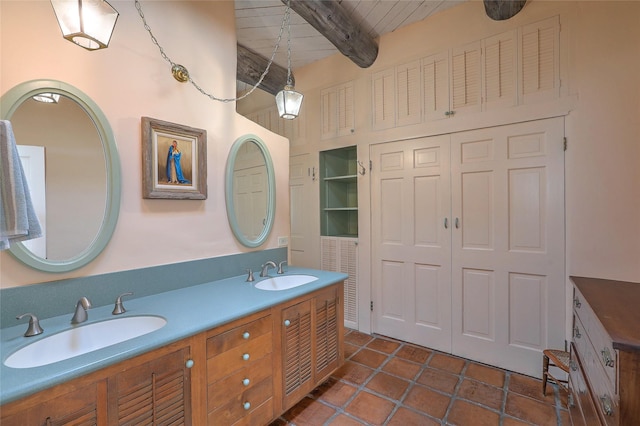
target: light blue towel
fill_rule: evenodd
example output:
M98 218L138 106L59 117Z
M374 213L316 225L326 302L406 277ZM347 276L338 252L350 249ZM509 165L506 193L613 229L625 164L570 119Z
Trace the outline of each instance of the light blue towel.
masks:
M27 183L19 156L13 131L10 121L0 119L0 250L8 249L12 242L22 241L42 237L41 227L34 210Z

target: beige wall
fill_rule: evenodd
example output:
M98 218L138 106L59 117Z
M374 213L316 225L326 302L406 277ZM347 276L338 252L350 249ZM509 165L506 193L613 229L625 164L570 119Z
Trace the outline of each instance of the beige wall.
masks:
M360 159L366 159L369 144L455 131L553 115L565 115L568 150L565 157L566 171L566 258L567 274L640 281L640 1L547 1L529 0L520 14L507 21L495 22L486 17L481 1L471 1L384 36L380 39L380 53L374 65L368 69L361 69L341 55L336 55L296 71L296 88L305 94L304 116L306 132L303 138L292 142L292 155L350 145L358 145ZM371 74L382 69L557 15L561 20L560 47L561 100L527 108L519 108L476 116L380 131L371 131L370 96ZM355 81L355 135L320 141L320 90L351 80ZM360 265L367 264L368 214L360 216ZM270 106L265 96L263 104L255 103L255 98L240 104L238 110L246 113ZM368 203L367 184L360 186L359 204L366 207ZM368 283L368 268L360 267L359 278Z
M132 1L110 1L120 14L110 46L106 50L90 52L62 39L49 1L1 1L0 7L0 94L20 83L34 79L52 79L64 81L80 89L98 104L108 119L115 135L122 167L122 196L119 220L113 238L101 255L88 265L78 270L62 274L41 273L25 267L6 252L0 252L0 287L9 287L212 257L248 251L236 242L228 226L224 197L224 174L227 156L233 142L242 135L252 133L261 137L269 148L276 171L277 200L275 225L268 241L260 249L277 247L277 236L289 235L288 163L289 151L287 140L268 131L235 113L235 104L211 101L188 84L180 84L171 77L169 64L163 60L144 28ZM223 99L235 96L236 50L233 2L142 1L142 5L147 21L168 55L176 62L186 66L194 79L207 91ZM142 200L140 119L142 115L207 130L208 199L204 201L186 200Z

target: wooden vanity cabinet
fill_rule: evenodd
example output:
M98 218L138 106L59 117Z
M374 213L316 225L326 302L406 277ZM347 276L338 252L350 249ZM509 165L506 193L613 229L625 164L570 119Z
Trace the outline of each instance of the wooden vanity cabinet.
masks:
M66 425L89 426L100 424L106 424L106 381L102 380L90 384L68 389L60 387L50 392L36 394L34 398L28 398L10 406L3 406L1 410L1 416L0 424L4 426L19 426L32 425L36 426L55 425Z
M0 409L0 425L5 426L76 425L211 425L266 425L282 414L325 380L344 362L343 333L343 283L338 283L141 355L4 405Z
M278 324L280 351L282 358L280 363L282 383L282 403L281 412L285 411L297 403L308 393L323 382L339 367L344 363L343 330L343 307L342 302L343 282L321 290L283 305L277 314L279 320Z
M274 417L273 360L273 322L269 309L215 329L208 333L206 348L207 358L207 425L251 425L266 424Z
M184 347L173 352L155 357L148 361L128 367L108 378L108 409L110 425L140 425L144 424L159 425L181 424L185 425L192 424L190 404L191 400L190 382L191 370L189 366L190 356L190 347Z
M195 367L190 369L188 361L192 360L191 343L193 338L189 338L53 387L0 407L0 424L4 426L88 425L191 424L192 402L191 376Z

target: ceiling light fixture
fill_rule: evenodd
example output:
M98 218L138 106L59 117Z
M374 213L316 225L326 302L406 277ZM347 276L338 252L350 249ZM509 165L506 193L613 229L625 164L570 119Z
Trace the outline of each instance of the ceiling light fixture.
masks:
M96 50L107 48L115 26L119 13L107 2L103 0L51 0L56 17L64 38L88 50Z
M195 82L185 67L172 61L157 40L146 20L139 0L134 0L135 6L142 21L144 27L149 34L153 44L159 49L161 57L171 65L171 70L172 74L176 80L183 83L188 82L192 84L198 91L212 100L226 103L241 100L253 93L263 81L273 63L281 41L285 25L289 22L290 10L289 2L286 7L285 12L277 39L271 56L264 71L254 86L248 91L242 95L234 98L219 98L207 92ZM288 70L287 86L285 86L283 97L287 106L285 111L290 111L291 116L285 117L290 119L295 118L298 114L302 100L302 95L297 92L293 89L290 65L290 27L289 25ZM297 108L293 116L294 109L291 105L292 94L298 95ZM284 91L280 91L276 96L276 102L278 97Z
M287 81L284 89L277 93L275 99L279 114L280 117L286 119L295 119L299 114L299 113L303 99L303 95L295 90L292 79L291 72L291 36L290 13L290 5L288 0L287 2L287 10L285 14L285 18L287 27Z

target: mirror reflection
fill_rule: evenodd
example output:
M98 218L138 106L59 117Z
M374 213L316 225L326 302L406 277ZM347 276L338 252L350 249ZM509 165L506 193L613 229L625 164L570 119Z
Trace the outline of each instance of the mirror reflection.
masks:
M120 162L114 136L108 120L97 104L80 90L64 82L53 80L30 80L14 87L0 97L0 114L3 120L10 120L22 160L35 208L40 210L39 218L45 238L10 245L10 251L18 260L35 269L47 272L65 272L77 269L89 263L101 253L111 239L118 219L121 194Z
M253 141L246 141L238 150L233 171L233 198L239 230L248 240L255 240L262 232L266 224L267 213L268 179L265 159L259 146Z
M261 139L253 135L245 135L237 140L232 147L227 164L226 177L226 196L227 210L230 226L237 240L242 244L248 247L257 247L265 242L273 225L275 211L275 180L273 166L267 147Z
M26 99L17 107L10 118L35 208L44 232L43 237L23 243L35 256L52 261L60 261L70 259L87 250L98 234L103 221L107 197L107 173L103 145L95 124L81 105L64 95L42 93Z

